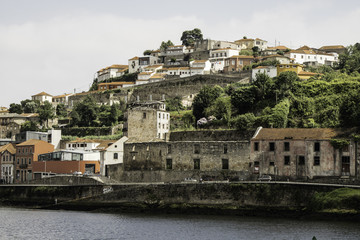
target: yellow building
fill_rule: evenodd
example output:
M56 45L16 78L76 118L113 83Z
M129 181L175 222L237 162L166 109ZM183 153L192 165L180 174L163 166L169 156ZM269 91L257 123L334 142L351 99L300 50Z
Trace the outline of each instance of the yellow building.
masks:
M302 65L300 64L278 64L277 67L277 76L279 76L281 72L290 71L295 72L301 80L306 80L313 76L318 75L318 73L308 72L304 71Z

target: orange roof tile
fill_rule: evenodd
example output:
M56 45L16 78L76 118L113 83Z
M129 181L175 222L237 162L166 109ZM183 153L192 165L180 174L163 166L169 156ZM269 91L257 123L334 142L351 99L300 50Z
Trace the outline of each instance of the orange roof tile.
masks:
M29 140L28 140L19 144L15 145L18 146L26 146L35 145L39 143L44 143L51 144L44 141L36 139L31 139Z
M253 59L254 57L253 56L241 55L234 55L230 57L229 56L229 60L231 58L240 58L249 59Z
M51 97L53 96L45 92L40 92L42 93L39 93L35 95L32 96L51 96Z
M327 128L262 128L257 135L253 140L280 140L284 139L301 140L328 140L342 133L338 130Z
M136 56L130 59L128 60L138 60L140 58Z
M3 146L0 147L0 153L7 151L11 154L15 154L16 153L16 149L14 144L10 143L8 144L7 144Z

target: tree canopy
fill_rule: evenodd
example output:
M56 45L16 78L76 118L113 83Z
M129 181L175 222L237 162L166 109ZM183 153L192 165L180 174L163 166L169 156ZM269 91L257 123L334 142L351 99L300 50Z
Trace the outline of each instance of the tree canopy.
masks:
M174 45L172 41L170 40L169 39L166 43L166 41L162 41L161 46L160 44L160 49L161 51L165 51L167 50L169 46L173 46Z
M194 46L195 42L195 41L199 40L203 40L203 36L200 29L196 28L192 29L194 30L188 30L183 32L180 40L181 40L183 45L188 46Z

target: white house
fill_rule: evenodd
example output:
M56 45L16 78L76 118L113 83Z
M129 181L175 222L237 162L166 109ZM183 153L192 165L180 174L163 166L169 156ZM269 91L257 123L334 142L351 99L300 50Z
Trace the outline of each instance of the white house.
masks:
M252 70L252 81L256 81L256 74L260 73L264 73L268 75L271 79L272 78L277 76L277 67L273 66L259 66L253 69Z
M107 147L103 148L105 149L100 150L100 174L103 176L107 176L107 172L106 170L108 165L123 163L123 161L124 143L129 139L125 136L123 137Z
M129 68L129 66L127 65L120 65L114 64L110 66L102 69L97 72L97 77L99 82L102 81L106 80L111 78L118 77L125 74L125 73Z
M266 50L267 48L267 41L258 38L254 39L250 39L246 38L245 39L241 39L234 42L237 44L238 44L240 49L249 50L250 50L254 47L258 47L260 51Z
M145 84L143 83L148 83L151 76L155 74L155 72L149 71L147 72L142 72L138 74L138 79L137 77L136 85Z
M99 145L100 145L100 141L91 140L87 139L78 139L76 140L70 141L70 142L66 144L66 150L86 151L92 151L96 150Z
M129 73L134 73L138 71L139 69L139 57L136 56L128 60L128 65Z
M186 53L188 51L186 47L183 45L176 45L174 46L169 46L166 50L165 54L167 55L165 56L180 55Z
M211 65L210 61L208 60L195 60L190 63L191 69L191 75L199 75L208 74L210 73Z
M336 62L338 62L338 54L336 53L327 53L319 51L316 51L306 46L304 46L296 50L292 50L284 55L287 56L291 59L293 59L295 63L301 64L316 65L327 65L331 66Z
M45 92L40 92L42 93L39 93L35 95L32 96L32 100L34 101L36 100L40 101L41 105L42 104L46 101L48 101L50 104L52 101L53 96Z
M225 59L226 58L234 55L238 55L240 50L228 48L222 48L220 49L210 50L210 56L209 60L211 64L211 70L216 71L214 72L222 71L224 67Z

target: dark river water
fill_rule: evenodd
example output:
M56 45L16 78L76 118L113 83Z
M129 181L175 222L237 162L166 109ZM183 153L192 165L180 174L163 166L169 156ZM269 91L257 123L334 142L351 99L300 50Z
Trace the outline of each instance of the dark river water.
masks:
M197 240L206 239L277 239L312 239L314 235L318 239L360 239L360 223L356 222L324 221L285 219L253 217L222 216L206 215L126 214L119 214L65 211L33 210L9 208L0 208L0 239L144 239L148 240L175 239L193 239Z

